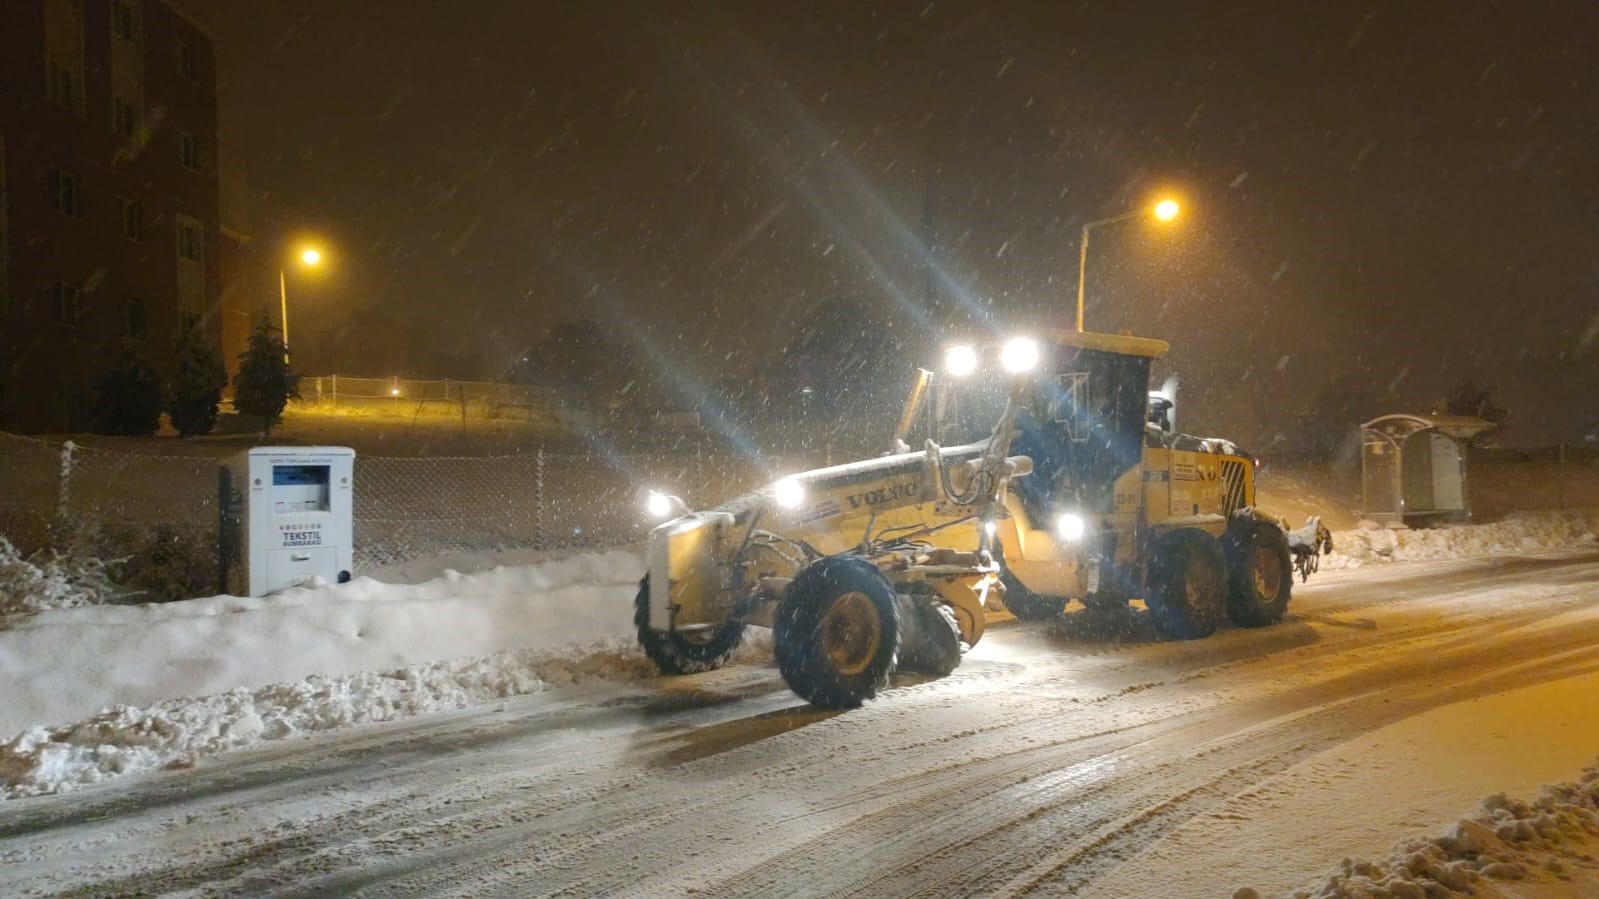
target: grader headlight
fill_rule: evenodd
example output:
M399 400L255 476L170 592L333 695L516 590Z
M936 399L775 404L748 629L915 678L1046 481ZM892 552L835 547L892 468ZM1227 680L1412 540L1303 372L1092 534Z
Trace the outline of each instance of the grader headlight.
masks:
M774 498L779 508L790 509L796 508L804 502L805 496L805 490L804 485L794 478L783 478L774 484Z
M972 346L963 344L952 346L946 349L944 359L945 372L952 377L964 377L972 373L978 366L978 355Z
M1016 375L1030 371L1036 367L1041 355L1039 345L1035 340L1025 337L1015 337L1007 341L1001 348L1001 362L1006 371Z
M687 503L679 497L657 490L646 490L643 496L643 505L646 513L649 518L656 521L663 521L689 513Z
M1087 533L1087 522L1082 516L1075 513L1063 513L1057 520L1056 527L1058 536L1069 542L1074 542L1080 539Z

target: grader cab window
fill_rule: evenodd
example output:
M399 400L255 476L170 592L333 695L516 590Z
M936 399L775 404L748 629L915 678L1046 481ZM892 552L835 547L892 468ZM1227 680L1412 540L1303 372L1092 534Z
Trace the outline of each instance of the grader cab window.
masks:
M959 445L984 440L991 434L994 424L1003 412L1011 386L1009 379L996 375L975 375L970 378L947 384L941 398L940 426L935 440L945 445Z
M1089 377L1087 371L1063 372L1055 376L1055 383L1058 391L1054 399L1054 413L1052 419L1072 442L1082 442L1088 440L1089 426Z

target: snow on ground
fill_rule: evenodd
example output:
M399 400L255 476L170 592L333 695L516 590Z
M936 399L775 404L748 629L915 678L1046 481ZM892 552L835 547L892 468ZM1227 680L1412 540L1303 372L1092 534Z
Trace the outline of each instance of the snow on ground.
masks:
M611 551L462 576L452 570L417 586L391 585L363 577L347 585L295 589L261 599L221 596L162 605L89 607L41 612L0 633L0 676L14 688L0 708L0 733L18 735L0 746L0 798L58 792L123 774L189 764L198 756L340 727L403 718L596 679L634 679L656 673L632 639L632 604L643 562L633 553ZM739 656L754 659L770 653L769 632L754 630Z
M1594 545L1599 542L1599 508L1577 511L1549 511L1522 513L1492 523L1451 525L1422 529L1392 529L1373 525L1353 530L1333 531L1333 553L1320 560L1321 570L1335 570L1385 562L1457 559L1499 554L1515 554Z
M627 636L631 629L631 605L643 567L639 556L629 552L580 555L532 566L503 567L468 576L450 572L420 585L392 585L361 577L345 585L298 588L263 598L219 596L173 603L128 606L108 605L42 611L0 632L0 680L9 686L0 709L0 734L11 735L29 726L78 720L111 705L149 705L169 698L204 695L296 681L314 674L333 676L388 670L442 660L475 658L503 651L551 649Z
M1534 801L1517 800L1500 793L1485 799L1473 816L1460 820L1439 837L1402 843L1386 860L1376 862L1345 859L1337 871L1315 886L1293 891L1293 899L1424 899L1428 897L1473 896L1482 899L1521 899L1525 897L1599 896L1599 767L1598 763L1584 771L1577 781L1544 788ZM1259 893L1250 887L1235 891L1234 899L1258 899Z
M1146 852L1126 862L1105 885L1087 891L1084 899L1128 899L1150 895L1227 896L1242 882L1259 895L1342 899L1423 896L1398 882L1424 876L1444 884L1471 882L1462 864L1443 881L1436 869L1453 861L1493 863L1486 855L1466 857L1442 840L1418 841L1417 836L1463 816L1490 816L1505 806L1504 795L1535 795L1542 785L1578 777L1593 786L1596 769L1578 775L1599 750L1599 707L1590 699L1599 688L1599 675L1588 674L1442 706L1361 735L1300 762L1184 824ZM1547 863L1534 844L1518 843L1502 850L1529 878ZM1388 858L1378 864L1345 862L1309 888L1294 889L1326 864L1329 846L1359 858ZM1599 864L1590 864L1591 891L1556 895L1599 895ZM1599 853L1598 828L1584 852ZM1244 846L1270 847L1270 852L1240 853ZM1590 803L1590 821L1599 826L1599 810ZM1487 808L1478 808L1483 795L1494 795ZM1510 869L1495 869L1495 876L1506 879ZM1461 823L1451 833L1475 827Z
M6 567L39 612L0 630L0 680L9 685L0 709L0 735L21 734L0 747L0 788L10 795L42 792L268 739L366 721L379 721L526 692L603 673L628 677L644 663L630 645L631 605L643 564L636 554L613 551L463 576L451 570L419 586L388 585L363 577L345 585L299 588L262 598L220 596L161 605L82 605L63 578Z
M302 680L252 689L243 687L217 694L164 701L145 708L117 705L85 720L57 728L31 727L0 748L0 797L9 798L59 792L120 775L192 764L195 758L255 744L353 725L394 720L543 690L599 677L614 678L654 673L646 660L628 643L619 640L582 651L504 652L477 659L414 665L388 671L339 676L313 675Z
M643 564L637 553L617 551L501 567L468 576L436 564L387 574L414 584L387 584L366 576L346 585L299 588L264 598L221 596L160 605L88 605L102 597L95 569L68 570L55 560L36 566L0 543L0 589L33 613L0 631L0 678L10 686L0 709L0 736L18 735L0 746L0 795L16 796L63 790L118 774L189 763L196 757L268 740L459 707L595 678L630 679L654 673L632 643L631 607ZM1599 513L1544 512L1493 523L1418 531L1371 529L1335 532L1336 553L1321 563L1330 570L1386 561L1456 558L1594 544ZM744 655L770 654L768 633Z

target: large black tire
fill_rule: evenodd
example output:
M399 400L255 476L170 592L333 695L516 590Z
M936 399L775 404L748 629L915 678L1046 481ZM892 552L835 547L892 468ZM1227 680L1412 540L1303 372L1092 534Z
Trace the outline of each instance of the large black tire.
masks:
M897 658L900 632L894 588L874 565L858 557L838 556L821 559L806 567L793 579L777 609L774 627L774 655L785 681L796 694L818 706L837 709L857 707L884 686Z
M1063 597L1051 596L1035 593L1020 582L1007 568L1001 571L1000 576L1001 583L1004 588L1002 599L1004 606L1019 620L1032 622L1053 620L1062 614L1067 601Z
M1196 639L1213 634L1225 615L1227 602L1227 564L1219 540L1198 529L1184 528L1168 533L1156 542L1150 566L1145 599L1157 631L1167 638Z
M950 674L958 667L962 653L959 628L952 609L927 595L913 594L900 594L896 597L900 640L896 671L909 671L940 677Z
M662 632L651 628L649 622L649 579L647 574L641 581L635 601L635 626L639 642L644 652L664 675L678 675L710 671L721 667L741 642L744 631L743 622L735 621L701 635L678 632Z
M1229 572L1228 617L1241 627L1261 627L1278 623L1286 612L1291 596L1293 572L1286 534L1274 524L1254 519L1239 519L1231 525L1222 542Z

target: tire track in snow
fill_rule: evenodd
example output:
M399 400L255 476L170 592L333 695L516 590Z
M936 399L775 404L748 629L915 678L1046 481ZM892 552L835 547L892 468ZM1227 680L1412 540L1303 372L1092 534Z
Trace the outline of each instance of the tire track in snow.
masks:
M1326 615L1362 603L1381 624L1369 632L1303 621L1260 631L1231 631L1197 643L1124 644L1091 655L1036 630L999 631L957 677L889 690L881 701L842 716L799 710L772 673L750 669L564 699L549 697L282 749L118 787L0 811L0 825L12 834L0 856L0 891L91 895L189 890L201 894L352 892L374 895L540 895L794 892L931 896L993 891L1071 893L1230 794L1362 728L1469 695L1480 695L1574 671L1576 650L1599 645L1595 557L1527 562L1508 572L1482 564L1403 566L1338 579L1305 594L1295 614ZM1528 666L1515 656L1557 646L1573 654ZM1430 582L1429 596L1374 602L1417 581ZM674 693L710 698L737 685L734 700L697 708ZM777 728L791 714L802 726Z
M1057 781L1026 776L980 793L985 771L977 771L969 793L976 801L930 804L920 799L832 830L825 838L706 891L706 895L772 895L786 891L800 877L815 895L962 895L992 890L1003 871L1027 867L1033 858L1055 856L1062 859L1032 879L1048 885L1050 893L1070 892L1144 847L1151 840L1232 795L1348 737L1443 704L1594 669L1599 663L1567 659L1557 664L1525 669L1517 678L1475 678L1468 687L1450 683L1435 689L1425 685L1414 697L1379 697L1415 686L1395 683L1387 672L1373 671L1308 688L1301 696L1268 701L1267 706L1291 706L1286 715L1297 725L1279 734L1258 727L1237 739L1238 719L1253 720L1259 710L1234 711L1225 706L1149 727L1155 734L1103 754L1055 760L1066 771L1115 772L1114 776L1082 790L1076 776ZM1523 647L1496 647L1458 654L1428 672L1428 680L1453 673L1475 673ZM1599 641L1599 621L1586 630L1566 632L1558 648L1537 635L1523 641L1541 651L1588 647ZM835 881L828 877L841 846L850 846L855 863ZM1066 849L1059 849L1061 834L1087 833L1080 839L1066 838ZM1012 884L1012 892L1027 892L1028 879ZM922 847L906 855L903 846Z

